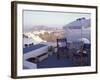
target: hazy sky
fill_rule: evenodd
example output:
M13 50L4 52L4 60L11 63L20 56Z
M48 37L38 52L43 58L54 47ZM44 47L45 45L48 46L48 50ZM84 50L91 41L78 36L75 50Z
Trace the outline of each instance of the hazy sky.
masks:
M42 25L52 27L62 27L70 22L71 22L77 19L78 18L84 17L88 19L89 17L90 19L91 15L87 13L77 13L73 12L75 13L69 12L64 13L66 12L54 12L40 11L35 11L23 10L23 19L24 31L28 31L28 30L32 29L33 26Z

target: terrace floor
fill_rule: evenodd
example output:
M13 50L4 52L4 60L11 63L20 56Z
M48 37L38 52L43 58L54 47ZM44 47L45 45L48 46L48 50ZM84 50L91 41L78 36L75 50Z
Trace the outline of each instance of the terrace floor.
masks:
M80 62L81 58L80 60L79 56L73 56L73 55L76 51L74 49L70 49L69 52L70 56L69 54L69 57L62 57L59 59L57 59L57 53L53 53L53 54L48 56L47 58L39 62L34 62L34 59L32 59L33 61L33 63L37 64L37 68L39 69L40 68L51 68L64 67L72 67L85 66L90 66L91 64L91 54L90 53L92 52L89 51L87 52L88 56L84 56L82 57L83 61L87 62L86 63L82 63L82 64L76 62ZM31 60L30 62L32 62ZM47 52L47 54L48 54L48 53ZM26 69L26 68L25 67L25 69Z
M90 66L90 54L87 59L87 64L82 65L78 64L77 65L75 60L74 62L72 58L74 57L70 58L67 58L63 57L65 58L62 57L59 59L58 60L56 54L52 54L54 55L51 55L46 59L38 63L37 64L37 68L50 68L63 67L71 67L84 66ZM85 60L87 58L82 58Z

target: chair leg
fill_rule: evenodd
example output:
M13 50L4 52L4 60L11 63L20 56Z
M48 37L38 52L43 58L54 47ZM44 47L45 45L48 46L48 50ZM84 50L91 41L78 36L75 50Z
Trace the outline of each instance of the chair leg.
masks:
M66 58L69 58L69 51L67 50L65 50Z
M60 57L60 56L58 52L57 53L57 58L59 61Z

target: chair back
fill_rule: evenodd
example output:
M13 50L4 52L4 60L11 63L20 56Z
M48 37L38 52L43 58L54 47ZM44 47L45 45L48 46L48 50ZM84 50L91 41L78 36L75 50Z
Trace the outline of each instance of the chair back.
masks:
M65 38L59 38L61 39L57 39L57 46L60 47L67 47L67 39Z
M83 49L86 50L86 49L90 50L91 48L91 44L84 44Z

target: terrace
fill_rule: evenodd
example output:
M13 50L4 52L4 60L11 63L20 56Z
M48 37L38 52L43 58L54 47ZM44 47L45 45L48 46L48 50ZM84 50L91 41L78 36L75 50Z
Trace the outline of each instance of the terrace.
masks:
M26 69L35 69L44 68L48 68L63 67L71 67L84 66L88 66L92 65L90 63L91 56L90 58L90 50L88 50L87 54L89 55L84 56L86 55L82 56L83 61L85 61L85 63L81 64L82 62L79 61L81 60L80 56L76 56L73 54L77 53L76 48L76 46L80 44L77 43L77 45L75 43L75 41L72 45L72 43L68 43L68 45L69 51L65 53L68 53L69 54L68 56L70 57L62 56L59 60L57 57L57 47L56 47L52 45L53 46L53 50L51 50L51 54L49 50L48 50L51 45L51 44L48 45L43 43L43 44L32 45L29 47L23 49L24 57L24 59L23 57L25 63L24 64L23 68ZM91 46L89 45L91 44L86 44L87 47ZM75 46L73 46L74 44Z

